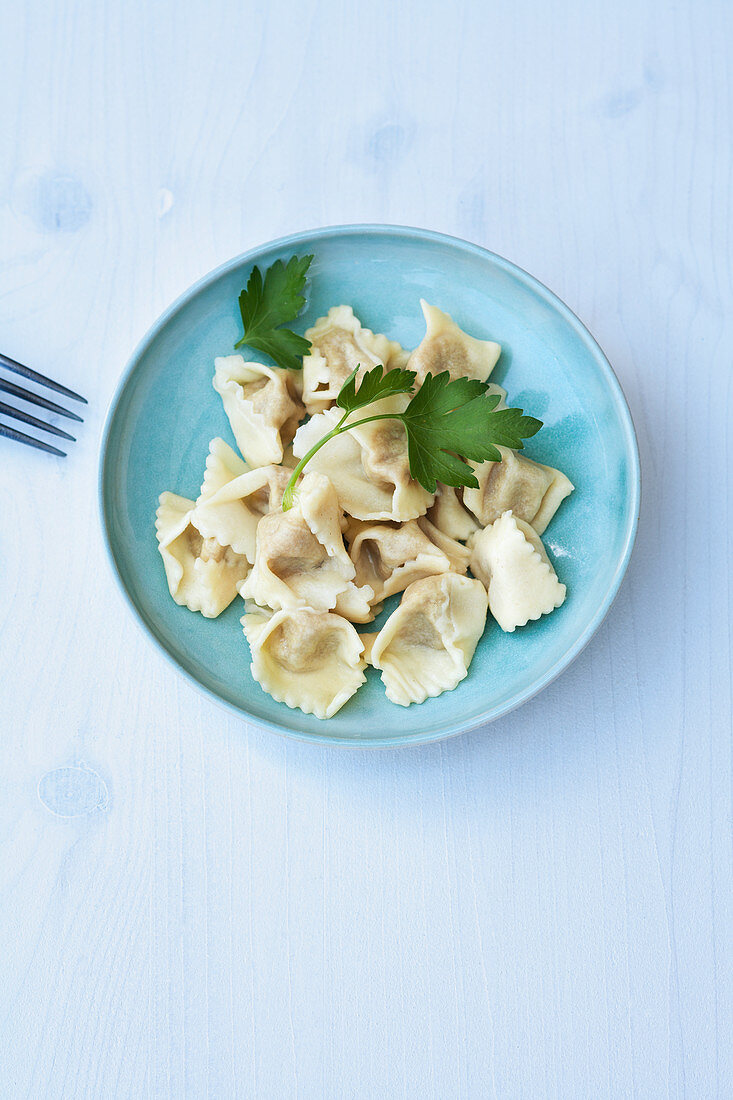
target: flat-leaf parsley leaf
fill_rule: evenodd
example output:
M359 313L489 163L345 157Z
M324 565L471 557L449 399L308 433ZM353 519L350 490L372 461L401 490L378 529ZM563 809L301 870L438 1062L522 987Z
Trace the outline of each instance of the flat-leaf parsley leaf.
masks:
M417 373L405 369L395 368L383 374L383 367L377 367L364 373L357 391L356 386L357 367L349 376L343 384L336 399L336 404L348 414L381 399L403 393L411 393Z
M397 419L406 428L410 474L429 492L434 492L438 481L453 487L465 486L478 487L479 483L467 461L501 461L500 445L519 450L523 448L523 439L536 435L543 423L517 408L496 409L500 396L488 393L489 383L463 377L451 380L447 371L437 375L427 374L421 387L402 412L379 413L346 423L352 413L386 397L411 392L416 377L413 371L397 369L386 372L378 365L365 373L356 389L356 370L344 382L335 404L346 411L335 427L313 446L294 469L283 498L283 511L292 507L294 490L301 473L314 454L332 438L362 424L385 419Z
M279 259L266 270L264 281L258 267L254 265L246 287L239 296L239 304L244 330L242 338L235 344L235 349L245 345L269 355L278 366L288 369L302 369L301 359L310 349L310 341L287 328L279 327L296 318L305 304L304 292L307 271L313 259L312 254L301 257L293 256L286 265Z

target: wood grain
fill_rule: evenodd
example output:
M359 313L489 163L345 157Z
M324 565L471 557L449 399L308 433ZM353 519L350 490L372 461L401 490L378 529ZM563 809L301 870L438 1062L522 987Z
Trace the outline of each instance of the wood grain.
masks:
M727 1097L733 1095L731 949L731 260L731 12L723 0L619 3L372 3L132 3L33 0L4 9L0 93L0 330L3 350L87 394L91 411L67 462L0 445L0 724L3 736L0 824L0 1094L11 1097L502 1098ZM261 240L320 224L372 220L422 225L468 237L512 259L553 288L587 323L613 362L632 407L642 449L644 496L638 544L627 580L605 625L571 669L534 701L486 730L422 749L363 754L285 742L238 722L196 695L151 648L124 607L104 561L96 509L96 459L103 415L131 347L168 302L211 267Z

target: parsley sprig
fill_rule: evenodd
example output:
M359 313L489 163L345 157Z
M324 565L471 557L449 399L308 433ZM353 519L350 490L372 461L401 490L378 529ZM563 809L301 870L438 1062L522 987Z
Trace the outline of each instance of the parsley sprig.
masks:
M343 384L335 403L345 412L335 426L305 454L294 469L283 498L283 511L292 507L295 487L304 467L330 439L361 425L379 420L392 419L400 421L406 430L410 473L428 492L434 492L438 481L453 487L463 486L478 487L479 483L466 459L477 461L502 461L498 445L523 450L523 439L536 435L543 423L517 408L496 409L500 395L488 393L489 383L467 378L450 379L448 370L437 375L428 374L420 388L402 412L378 413L347 423L351 414L387 397L412 392L416 376L414 371L396 368L387 372L379 365L364 373L357 390L356 381L357 367Z
M264 280L258 267L254 265L246 287L239 296L239 304L244 330L242 338L235 344L235 349L245 345L269 355L278 366L288 369L302 369L301 359L310 349L310 342L283 325L296 319L305 303L304 291L307 271L313 259L312 254L302 257L292 256L286 265L280 259L267 269Z

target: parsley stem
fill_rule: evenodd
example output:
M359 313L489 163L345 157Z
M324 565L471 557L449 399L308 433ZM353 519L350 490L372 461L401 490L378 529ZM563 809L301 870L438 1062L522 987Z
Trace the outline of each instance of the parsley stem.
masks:
M293 504L295 486L303 470L312 457L316 454L325 443L339 434L349 413L345 413L337 425L317 442L300 460L294 469L283 495L282 506L283 511L289 510Z
M294 469L283 495L282 510L287 511L293 506L295 486L303 470L312 457L331 439L353 428L375 421L389 419L402 419L401 413L394 413L376 414L348 424L344 423L350 414L347 410L332 430L322 437L300 460Z
M402 413L396 412L394 413L376 414L351 423L345 426L341 431L346 431L370 422L388 419L395 419L402 420Z

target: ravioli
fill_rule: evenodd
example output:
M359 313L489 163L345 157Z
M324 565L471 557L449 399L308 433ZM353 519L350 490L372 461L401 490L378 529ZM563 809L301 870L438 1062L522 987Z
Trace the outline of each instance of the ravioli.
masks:
M406 589L399 606L376 636L369 639L367 651L369 662L380 670L387 696L393 702L402 706L419 703L453 689L465 678L477 644L484 630L487 612L487 592L479 580L449 573L417 580Z
M319 319L313 327L306 331L305 337L311 342L311 352L303 359L303 399L307 412L311 414L322 411L333 404L343 384L351 373L358 368L363 372L377 365L387 366L393 359L397 361L404 352L400 345L363 327L350 306L340 305L331 308L326 316Z
M427 514L427 518L442 532L447 536L457 541L465 541L480 528L475 518L464 506L455 488L438 483L434 502Z
M214 388L220 395L236 441L250 468L282 462L284 446L291 441L304 411L295 389L291 372L269 367L256 362L246 362L241 354L215 358Z
M262 517L281 507L283 495L291 474L288 469L275 465L262 466L245 472L227 481L223 480L224 472L217 464L219 456L215 455L212 462L215 471L204 484L194 515L196 526L205 536L215 538L224 545L230 546L235 552L244 555L251 564L255 559L257 527ZM220 486L213 492L209 491L216 485Z
M535 620L561 606L566 597L566 586L559 581L539 536L531 526L508 511L490 526L476 534L472 539L471 570L487 586L490 611L502 630L510 633L531 620Z
M538 534L542 534L562 502L573 490L573 485L561 471L538 463L507 447L497 446L503 459L499 462L470 463L479 482L479 489L467 487L463 489L463 502L484 527L492 523L510 509L516 517L531 525Z
M246 614L241 620L252 656L251 671L254 678L264 690L276 700L320 719L329 719L351 698L366 679L362 640L351 623L341 616L330 612L321 612L308 608L292 608L269 613L258 610Z
M344 546L340 523L340 511L335 491L326 477L310 470L302 479L294 506L290 510L271 512L260 520L257 530L255 559L252 572L240 590L242 596L272 609L307 607L321 611L335 609L339 600L346 601L354 621L367 622L373 617L370 604L374 594L370 587L357 587L354 583L355 569Z
M415 581L430 576L451 571L466 573L471 553L461 544L445 535L424 517L400 524L352 521L346 532L350 556L356 568L356 584L361 585L367 584L373 589L375 601L379 601L404 590Z
M463 377L487 381L502 351L498 343L476 339L463 331L448 314L422 299L420 303L426 322L426 333L418 347L413 351L408 362L408 369L415 371L417 384L421 384L428 373L436 375L448 370L451 379Z
M211 440L207 457L204 475L197 504L201 503L214 495L221 487L248 471L247 464L241 458L223 439L217 437Z
M207 618L217 617L235 598L239 584L245 579L249 568L246 558L220 543L214 538L204 537L194 522L194 501L166 491L160 495L156 518L156 533L170 593L177 604L202 613Z

